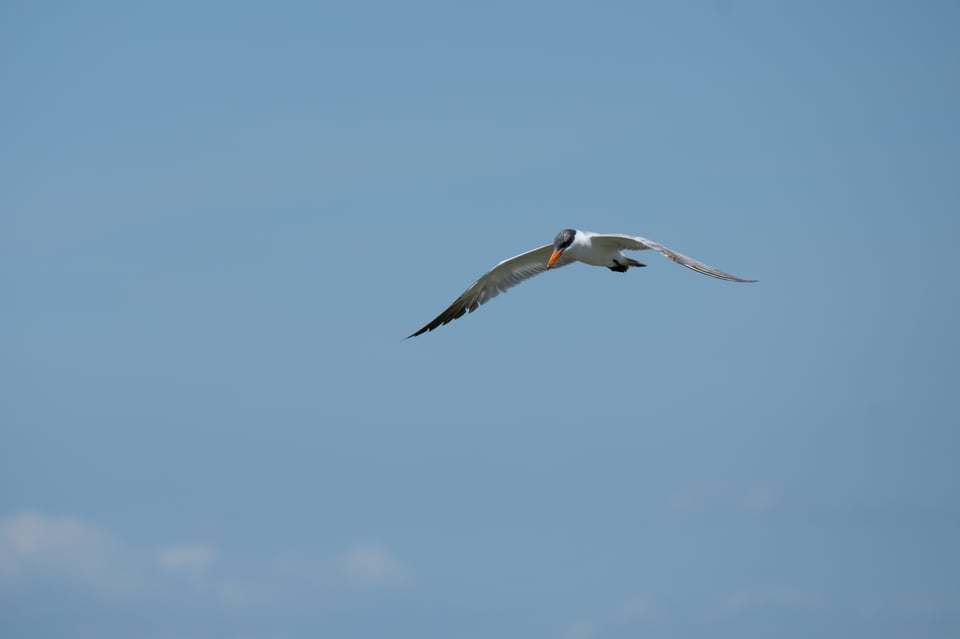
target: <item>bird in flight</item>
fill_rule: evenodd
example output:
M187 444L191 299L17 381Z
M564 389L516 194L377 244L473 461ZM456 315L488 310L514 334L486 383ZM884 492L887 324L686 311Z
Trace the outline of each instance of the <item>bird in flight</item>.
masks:
M736 282L754 282L758 281L739 278L672 250L654 241L642 237L619 234L601 234L578 230L564 229L557 234L552 244L545 245L500 262L476 281L444 311L430 322L412 334L408 338L421 335L459 318L520 283L552 268L558 268L576 262L608 268L612 271L623 273L631 267L644 267L644 264L623 255L622 250L655 250L676 263L711 277Z

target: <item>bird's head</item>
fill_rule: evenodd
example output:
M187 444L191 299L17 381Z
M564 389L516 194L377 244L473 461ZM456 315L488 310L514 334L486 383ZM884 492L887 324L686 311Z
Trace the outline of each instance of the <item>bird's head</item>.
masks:
M556 261L572 244L576 235L576 231L572 229L564 229L557 234L553 243L553 252L548 261L547 268L552 267Z

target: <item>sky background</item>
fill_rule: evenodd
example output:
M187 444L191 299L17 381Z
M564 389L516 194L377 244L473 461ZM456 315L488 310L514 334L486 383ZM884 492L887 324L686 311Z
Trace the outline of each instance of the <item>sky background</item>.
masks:
M135 639L435 638L952 637L960 636L960 306L955 255L960 226L960 5L950 2L297 2L32 3L7 0L0 8L0 630L4 637ZM563 227L643 235L759 284L738 285L703 277L652 254L636 255L650 266L624 274L578 265L532 280L449 326L405 342L495 262L548 242Z

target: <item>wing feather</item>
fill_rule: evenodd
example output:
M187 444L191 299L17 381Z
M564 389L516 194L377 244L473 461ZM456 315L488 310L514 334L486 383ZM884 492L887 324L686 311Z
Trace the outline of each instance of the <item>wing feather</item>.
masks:
M697 260L670 249L652 240L643 237L618 234L598 234L591 237L591 242L611 243L623 250L643 250L650 249L655 250L674 262L693 270L706 275L728 281L751 283L759 280L743 279L722 271Z
M456 320L467 313L471 313L482 305L524 281L546 271L548 260L553 250L552 243L532 250L500 262L477 280L445 310L433 320L412 334L408 338L420 335ZM554 269L571 263L575 260L562 256L554 263Z

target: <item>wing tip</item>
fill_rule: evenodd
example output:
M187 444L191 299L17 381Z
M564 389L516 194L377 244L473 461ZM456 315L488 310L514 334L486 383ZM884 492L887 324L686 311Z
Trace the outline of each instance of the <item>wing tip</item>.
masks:
M431 331L436 327L428 325L421 328L420 329L404 338L405 341L409 339L423 334L427 332Z

